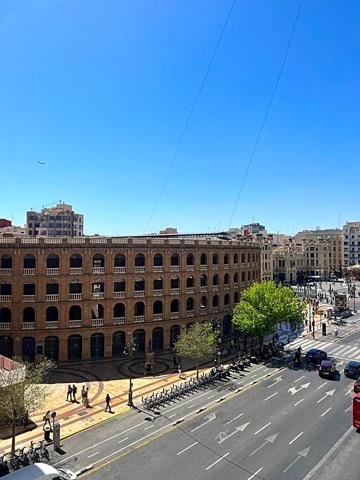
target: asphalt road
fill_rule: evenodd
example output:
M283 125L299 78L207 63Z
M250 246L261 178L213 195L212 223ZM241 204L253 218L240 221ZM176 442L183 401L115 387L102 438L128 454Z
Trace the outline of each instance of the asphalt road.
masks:
M148 415L141 412L119 417L64 441L64 455L55 460L75 471L90 464L95 467L83 476L92 479L104 478L153 479L221 478L243 480L261 479L274 480L284 479L309 480L331 479L356 480L360 469L360 458L358 454L360 436L352 426L352 410L351 405L353 381L341 375L337 382L320 379L316 370L277 365L252 366L245 376L233 375L230 381L219 383L215 389L201 391L160 411L162 415ZM336 339L327 337L316 342L325 349L360 353L360 331ZM345 355L338 358L338 369L342 371L347 359ZM310 339L298 339L294 344L304 343L304 351ZM207 409L197 413L200 408Z

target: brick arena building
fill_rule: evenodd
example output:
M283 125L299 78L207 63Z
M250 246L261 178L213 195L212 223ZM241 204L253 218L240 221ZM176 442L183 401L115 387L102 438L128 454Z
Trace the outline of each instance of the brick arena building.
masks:
M122 355L126 344L133 340L138 351L170 349L181 330L191 323L206 320L220 323L224 337L232 334L231 314L233 307L239 300L240 292L254 281L260 280L260 246L250 240L229 240L218 235L126 237L38 238L0 238L0 353L9 357L22 356L32 360L41 354L58 361L104 358Z

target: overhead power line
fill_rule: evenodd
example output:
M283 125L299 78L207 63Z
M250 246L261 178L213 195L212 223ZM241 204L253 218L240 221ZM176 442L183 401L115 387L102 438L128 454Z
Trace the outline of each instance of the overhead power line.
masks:
M255 142L251 151L250 157L248 162L246 168L239 190L237 194L232 213L229 222L229 229L232 223L238 204L239 200L245 185L248 175L251 166L255 157L259 143L271 109L274 99L276 95L281 78L285 67L291 46L298 21L300 14L302 6L303 0L300 0L296 14L294 20L290 34L287 46L280 69L273 88L266 110L256 137Z
M229 22L233 10L237 0L233 0L229 9L216 44L211 56L203 78L192 104L181 132L174 152L173 157L156 201L145 228L144 234L146 234L161 200L163 194L166 187L180 150L183 140L190 123L198 102L208 78L210 71L223 38L224 34Z

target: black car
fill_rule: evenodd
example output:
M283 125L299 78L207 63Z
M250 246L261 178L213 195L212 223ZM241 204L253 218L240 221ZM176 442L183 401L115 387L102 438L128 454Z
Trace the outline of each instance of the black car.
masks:
M325 351L318 349L312 348L314 349L310 349L306 354L306 359L308 363L319 364L320 364L322 360L326 360L327 358L327 354Z
M320 364L319 371L319 376L322 377L326 377L334 379L336 376L336 364L334 360L322 360Z
M360 362L356 361L351 361L345 366L344 373L346 377L348 377L356 379L360 376Z

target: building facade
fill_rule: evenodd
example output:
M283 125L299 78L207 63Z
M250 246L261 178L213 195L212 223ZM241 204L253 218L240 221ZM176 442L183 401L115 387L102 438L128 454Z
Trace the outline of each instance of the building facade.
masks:
M78 237L83 236L83 232L84 224L83 215L74 212L71 205L63 203L59 203L55 207L47 208L43 208L41 212L29 211L27 213L27 221L28 235L32 237Z
M266 281L273 280L273 273L274 265L273 267L274 261L273 254L272 235L263 235L259 234L254 237L256 241L260 244L261 250L261 280Z
M297 244L291 241L289 244L274 248L273 253L273 277L276 282L289 283L287 284L302 283L305 279L307 274L306 261L306 256L301 244Z
M347 222L343 228L343 235L344 243L343 241L344 249L344 266L346 267L360 264L360 222Z
M175 237L165 238L157 237L108 238L104 237L61 238L0 238L0 353L9 357L16 355L32 360L43 355L60 361L116 357L123 355L126 343L134 341L137 351L170 349L183 328L194 322L205 320L221 324L224 337L232 333L231 313L234 305L239 301L241 291L255 281L260 281L260 246L251 240L224 240L217 238Z

